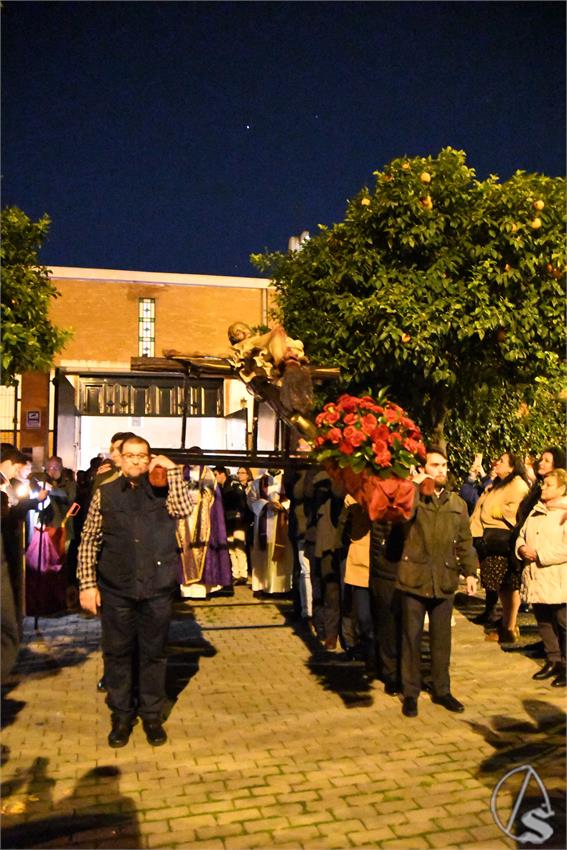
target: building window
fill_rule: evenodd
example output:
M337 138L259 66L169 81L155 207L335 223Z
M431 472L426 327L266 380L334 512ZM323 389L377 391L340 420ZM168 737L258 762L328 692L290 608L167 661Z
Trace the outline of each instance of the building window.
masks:
M138 351L139 356L153 357L155 349L155 299L149 298L139 298L138 331L138 342L139 346Z
M77 409L83 415L104 416L146 416L181 417L185 404L187 417L220 417L224 416L223 403L223 381L217 379L188 381L186 389L181 380L134 378L86 377L82 376L79 382Z

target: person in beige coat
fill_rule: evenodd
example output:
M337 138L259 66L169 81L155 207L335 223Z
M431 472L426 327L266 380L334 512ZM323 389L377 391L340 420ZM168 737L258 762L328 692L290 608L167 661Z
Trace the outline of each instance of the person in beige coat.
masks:
M370 600L369 580L370 576L370 548L371 522L366 512L351 495L346 495L343 514L344 530L343 542L348 545L343 583L351 587L353 610L356 627L353 636L358 638L358 643L350 648L350 654L365 661L367 674L374 676L376 667L375 656L374 631Z
M519 506L529 489L521 458L509 452L504 452L494 466L493 471L495 478L494 484L481 495L470 519L471 533L479 556L481 581L487 596L487 613L490 606L494 607L499 597L502 605L502 623L498 632L489 633L488 638L494 637L502 642L513 643L518 638L517 616L520 605L520 575L514 570L510 559L512 536Z
M554 677L550 685L556 687L566 687L566 614L567 592L567 499L566 495L567 471L557 470L546 477L542 485L541 499L532 510L520 531L516 545L516 555L524 561L521 593L524 600L532 605L546 653L546 664L531 678L542 680Z

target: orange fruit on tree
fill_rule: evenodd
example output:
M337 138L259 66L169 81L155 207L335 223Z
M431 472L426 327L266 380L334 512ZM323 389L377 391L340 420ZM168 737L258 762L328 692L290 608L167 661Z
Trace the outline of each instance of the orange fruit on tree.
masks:
M539 211L543 210L545 206L544 201L540 200L536 200L533 204L534 208Z
M420 175L420 179L422 183L427 184L431 182L431 175L429 172L425 171Z
M542 224L541 218L537 217L530 222L531 229L537 229L541 228Z

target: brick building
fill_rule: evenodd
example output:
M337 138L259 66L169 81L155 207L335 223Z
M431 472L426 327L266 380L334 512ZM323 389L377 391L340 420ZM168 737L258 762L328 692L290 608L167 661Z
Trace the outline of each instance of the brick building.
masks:
M2 413L2 440L16 440L22 449L32 451L36 464L42 465L47 455L55 450L73 468L87 468L90 458L107 449L111 434L124 429L143 433L153 445L163 448L180 448L181 410L188 397L186 446L198 445L205 449L245 449L252 401L241 381L229 379L190 380L188 390L180 374L131 371L130 358L142 356L159 357L168 349L218 356L228 353L227 327L234 321L244 321L253 326L267 323L271 296L268 279L62 267L51 267L51 277L61 296L51 303L50 316L55 325L70 329L74 334L56 360L51 374L25 373L15 393L3 388ZM269 450L273 445L274 417L270 410L262 411L258 444Z

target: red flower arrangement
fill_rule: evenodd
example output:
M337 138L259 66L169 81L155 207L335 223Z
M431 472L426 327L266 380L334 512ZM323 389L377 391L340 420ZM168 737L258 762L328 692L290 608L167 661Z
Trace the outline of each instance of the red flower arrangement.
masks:
M316 418L317 432L313 456L324 464L331 476L341 480L347 492L366 508L371 519L385 519L396 520L409 518L413 504L414 486L408 479L411 467L425 460L425 449L420 430L400 406L383 399L375 400L368 396L360 398L343 394L336 403L327 404Z

